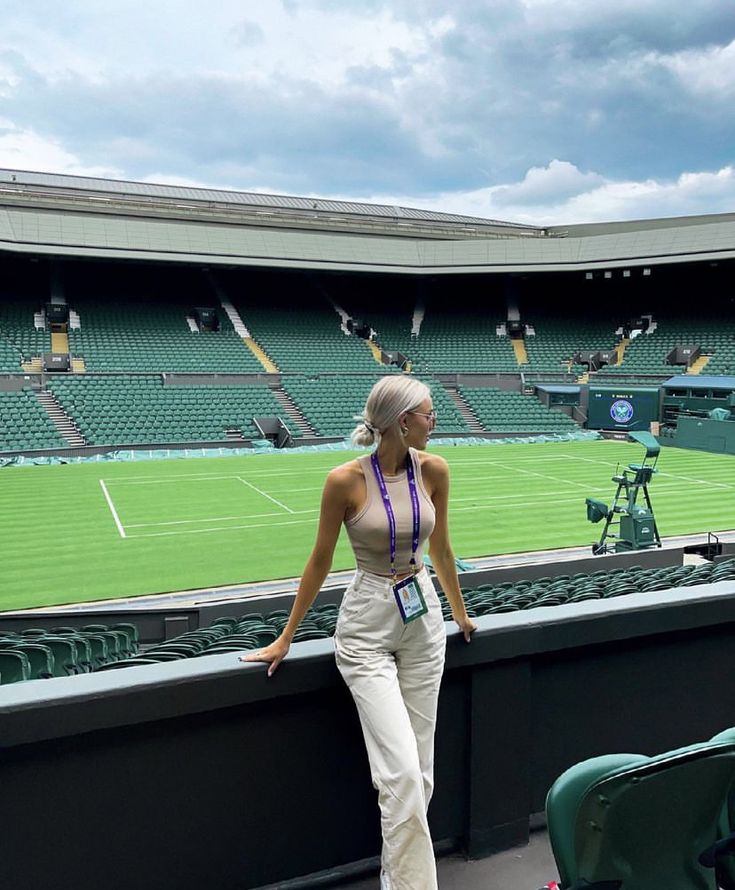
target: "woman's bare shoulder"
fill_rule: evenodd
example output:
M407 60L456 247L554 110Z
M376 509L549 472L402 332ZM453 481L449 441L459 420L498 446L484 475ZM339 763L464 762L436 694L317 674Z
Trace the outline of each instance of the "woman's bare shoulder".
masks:
M352 459L332 469L327 476L327 483L337 487L350 487L358 480L365 477L360 461L356 459Z
M438 475L444 475L448 474L448 463L442 456L426 451L418 452L422 474L430 473Z

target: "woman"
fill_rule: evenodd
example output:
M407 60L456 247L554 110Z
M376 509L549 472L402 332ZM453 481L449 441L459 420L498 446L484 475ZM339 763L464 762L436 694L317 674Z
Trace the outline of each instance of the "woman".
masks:
M269 662L268 675L272 676L286 655L298 625L313 602L331 567L334 550L343 522L356 555L356 575L342 598L335 636L336 662L357 706L369 758L373 782L379 793L383 839L381 887L396 890L432 890L437 887L435 862L426 814L433 787L433 754L437 701L444 661L446 635L439 600L422 560L422 547L428 539L432 562L452 609L452 615L468 643L475 626L466 611L459 586L447 525L449 478L446 460L424 452L436 419L428 386L410 377L396 375L383 378L371 389L361 421L351 436L356 445L378 444L375 452L332 469L325 482L316 544L308 561L286 626L280 637L269 646L242 659Z

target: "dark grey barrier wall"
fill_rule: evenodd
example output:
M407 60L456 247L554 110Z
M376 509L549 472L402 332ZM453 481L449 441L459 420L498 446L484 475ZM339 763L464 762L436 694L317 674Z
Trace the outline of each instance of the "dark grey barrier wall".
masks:
M70 678L16 684L0 689L0 822L3 828L0 886L31 890L51 884L83 890L149 888L246 890L378 855L378 817L356 714L334 666L331 640L296 644L288 660L271 680L260 665L240 666L232 656L220 655ZM450 629L447 670L442 690L437 737L437 788L430 815L434 839L462 845L474 857L527 840L529 815L540 810L549 785L562 770L582 758L610 751L657 752L707 737L735 722L735 686L729 682L735 641L735 581L712 585L484 617L470 646Z

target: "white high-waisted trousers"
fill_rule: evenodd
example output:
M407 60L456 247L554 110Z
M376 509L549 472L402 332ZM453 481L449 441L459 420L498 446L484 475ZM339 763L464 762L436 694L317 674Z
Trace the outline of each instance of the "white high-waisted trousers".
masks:
M439 599L425 568L417 575L429 612L404 626L393 593L390 579L358 570L341 603L335 637L336 663L356 703L370 763L373 784L378 791L383 841L382 860L384 885L394 890L437 890L436 868L426 813L433 789L434 736L438 695L444 665L446 634Z

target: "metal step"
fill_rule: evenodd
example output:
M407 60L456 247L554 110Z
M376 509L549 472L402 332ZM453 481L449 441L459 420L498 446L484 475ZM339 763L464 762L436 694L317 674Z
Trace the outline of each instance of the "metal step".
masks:
M44 390L35 393L37 399L51 419L58 432L70 446L75 447L85 446L87 442L81 434L71 417L67 414L51 392Z
M455 386L445 383L444 387L461 414L471 432L487 432L470 406Z
M282 387L273 387L272 392L283 408L285 414L294 424L304 436L317 436L316 432L301 411L288 394Z

